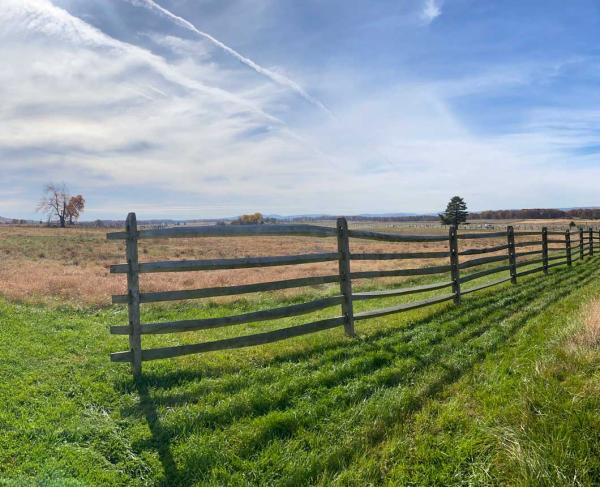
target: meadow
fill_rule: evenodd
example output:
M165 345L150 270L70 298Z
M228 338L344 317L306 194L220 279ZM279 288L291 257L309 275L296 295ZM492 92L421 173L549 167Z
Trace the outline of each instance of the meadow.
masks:
M103 306L110 304L110 295L123 293L126 288L123 276L110 275L109 265L126 261L124 242L106 241L107 230L98 228L69 228L63 230L38 226L16 226L0 225L0 294L19 302ZM303 237L244 237L234 238L170 239L158 241L140 241L140 261L231 258L252 256L289 255L316 252L335 252L337 247L335 239ZM297 266L285 266L261 269L242 269L196 273L154 274L141 276L141 288L147 291L195 288L262 282L279 279L289 279L310 275L327 275L337 268L337 263L317 263ZM356 252L387 252L448 251L447 242L393 244L366 240L353 240L351 251ZM411 234L447 234L448 229L432 223L360 223L350 223L351 228ZM436 259L420 259L407 261L354 262L353 270L383 270L436 265ZM479 248L505 243L505 239L482 239L468 243L470 247ZM526 222L497 222L498 229L505 229L507 224L514 224L517 228ZM567 229L568 221L553 222L556 228ZM298 295L293 290L279 293L283 298ZM526 227L540 229L546 221ZM319 221L319 225L335 225L330 221ZM380 279L381 284L399 281ZM527 247L520 250L524 252L531 248Z
M341 328L264 346L145 363L143 381L134 385L127 365L109 363L109 352L127 348L126 338L108 335L109 325L127 323L126 307L108 305L110 295L124 292L124 277L109 275L108 265L124 261L123 245L105 241L105 231L97 229L57 229L0 226L0 485L499 485L592 485L600 482L600 258L594 257L549 270L549 276L537 275L464 297L460 308L449 303L361 322L357 327L358 338L347 338ZM256 239L183 239L141 244L140 260L209 258L330 251L336 243L323 238ZM281 292L235 299L146 306L143 318L154 321L228 315L302 301L315 294L334 292L334 286L295 292ZM294 267L206 273L144 276L143 289L185 288L251 282L327 271L327 264ZM224 329L148 339L149 345L227 338L233 331ZM253 323L236 330L248 333L292 325L296 319L290 318L271 323ZM365 252L386 251L391 245L359 240L355 248ZM397 279L363 283L365 288L398 284ZM437 250L447 250L442 244L417 244ZM402 231L423 233L419 227L405 227ZM389 305L389 300L379 300L369 306ZM475 245L490 246L483 238Z

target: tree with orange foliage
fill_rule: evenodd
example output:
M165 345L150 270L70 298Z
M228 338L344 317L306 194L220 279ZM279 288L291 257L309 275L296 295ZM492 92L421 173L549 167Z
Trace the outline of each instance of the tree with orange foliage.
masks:
M76 196L72 196L69 200L67 207L67 215L69 219L69 224L72 225L74 224L74 221L78 220L85 207L85 200L81 194Z
M69 224L73 224L84 210L85 206L85 200L82 195L71 197L68 193L67 187L63 184L48 183L44 190L44 195L38 205L37 210L46 214L49 222L56 217L61 228L65 228L68 219Z

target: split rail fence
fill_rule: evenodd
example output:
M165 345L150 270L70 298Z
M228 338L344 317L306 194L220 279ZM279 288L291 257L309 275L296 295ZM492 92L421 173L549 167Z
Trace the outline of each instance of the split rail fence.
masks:
M112 296L113 303L128 304L129 325L110 327L111 334L129 336L129 350L110 354L113 362L131 362L134 378L141 376L143 361L264 344L343 326L347 335L355 336L355 322L450 301L460 305L461 296L510 281L515 285L519 277L541 272L546 274L550 268L565 264L569 266L576 260L593 255L596 247L600 250L600 231L579 229L576 233L547 230L518 232L509 226L505 232L459 233L455 227L450 227L448 235L406 235L349 229L345 218L338 218L336 228L299 224L204 226L138 230L135 213L130 213L127 218L125 231L107 234L108 240L124 240L126 244L126 263L111 266L111 273L127 274L127 294ZM296 255L223 259L138 262L138 241L144 239L206 237L239 237L243 236L307 236L337 239L337 252ZM169 322L141 323L141 304L246 294L318 285L338 282L341 293L308 302L231 316ZM140 293L139 275L143 273L200 271L296 265L319 262L338 262L338 272L332 275L314 276L260 283L198 289ZM142 349L142 335L197 331L303 315L339 305L342 315L277 330L201 343L150 349ZM447 243L446 251L372 253L352 253L350 239L361 239L400 243ZM355 280L388 277L446 275L442 281L415 286L364 292L352 291ZM406 259L445 259L447 264L417 268L352 272L351 261L405 260ZM446 289L450 292L416 301L355 313L353 302L431 292ZM494 246L462 249L459 244L479 239L494 239ZM468 288L463 287L467 282L507 271L506 276ZM471 269L486 265L481 271Z

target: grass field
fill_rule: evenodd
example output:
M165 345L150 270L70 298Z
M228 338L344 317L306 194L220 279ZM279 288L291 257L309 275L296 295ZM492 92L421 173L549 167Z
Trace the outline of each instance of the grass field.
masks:
M110 264L125 262L124 242L106 241L106 230L93 228L72 228L63 230L54 228L0 226L0 294L12 300L36 304L60 305L67 303L77 306L107 306L111 295L124 293L126 288L123 276L109 274ZM140 242L140 261L231 258L251 256L288 255L315 252L336 252L337 244L334 238L284 237L254 237L250 238L217 238L148 240ZM337 262L257 269L244 269L193 273L147 274L141 276L141 286L144 291L197 288L243 284L301 277L311 275L325 275L337 272ZM391 252L448 251L448 242L416 243L391 243L351 239L351 252ZM447 264L448 259L420 259L398 261L352 262L353 271L395 269ZM354 227L392 232L415 233L447 233L447 229L422 226L358 224ZM505 239L481 239L468 242L468 247L479 248L505 243ZM299 295L295 290L279 292L279 296L284 299ZM399 280L380 279L379 283L384 284ZM319 222L326 226L333 222ZM519 251L530 250L527 246Z
M126 349L126 338L109 336L108 325L126 323L125 309L55 299L49 303L0 299L0 485L380 485L590 485L600 483L600 258L552 269L547 277L539 275L466 297L460 307L446 304L359 323L357 339L347 339L339 329L269 345L145 364L145 380L135 387L126 366L108 362L108 352ZM147 307L145 320L224 315L271 306L299 298L279 295L219 304L203 303ZM147 339L147 346L205 339L208 332L196 332L187 337L171 336ZM282 319L273 325L254 324L236 328L246 334L292 323ZM209 332L211 339L229 336L230 329ZM120 261L121 251L112 249L105 260Z

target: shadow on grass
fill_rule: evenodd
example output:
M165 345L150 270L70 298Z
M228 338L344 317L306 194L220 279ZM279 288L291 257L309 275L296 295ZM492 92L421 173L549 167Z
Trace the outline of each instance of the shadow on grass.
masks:
M180 476L175 462L172 455L170 445L171 438L162 429L157 409L151 397L148 386L144 380L140 380L136 382L136 386L140 399L139 407L144 416L152 435L152 440L149 447L157 451L164 471L164 478L166 485L178 485Z
M165 485L181 485L206 478L215 464L205 458L194 463L186 460L179 469L171 451L173 441L181 442L195 430L227 436L227 429L240 420L249 424L274 412L293 412L294 420L282 427L243 436L234 454L239 458L248 458L267 446L271 440L291 438L298 430L319 429L319 423L332 417L335 409L345 408L348 412L355 405L373 398L383 390L402 386L407 389L422 379L422 385L395 409L389 406L382 421L391 426L404 420L422 407L423 403L457 380L488 354L492 353L541 311L593 279L597 271L595 265L578 265L571 269L558 269L545 279L532 278L516 286L465 297L462 306L439 309L401 329L388 329L376 332L353 342L341 342L316 346L304 352L283 354L263 364L260 375L256 376L250 371L240 380L235 371L211 371L211 385L204 387L198 371L188 370L174 373L149 375L136 385L140 398L139 407L124 414L143 415L151 430L152 439L134 445L136 449L157 451L163 467ZM162 425L158 408L198 405L199 411L187 412L174 424ZM323 404L319 417L302 418L303 405L317 397ZM359 441L375 444L384 438L385 429L370 428L366 424L367 432ZM355 450L350 448L341 452L336 450L335 468L340 469L351 461ZM194 386L194 390L169 394L170 389ZM297 376L289 377L289 366L300 366ZM357 384L361 387L345 388L349 384ZM488 334L490 340L477 341ZM152 389L161 392L153 396ZM336 398L330 402L328 394ZM318 471L327 467L314 467Z

